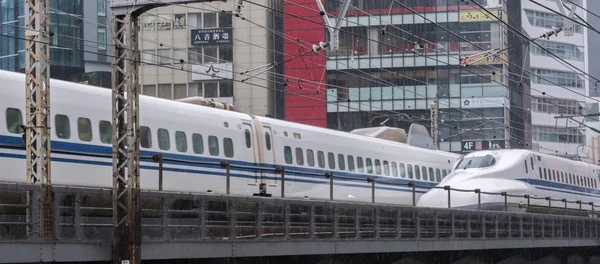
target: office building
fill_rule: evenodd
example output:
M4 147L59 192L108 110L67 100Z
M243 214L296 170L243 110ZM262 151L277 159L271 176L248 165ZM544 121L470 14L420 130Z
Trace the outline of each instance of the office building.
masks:
M400 1L382 0L353 0L341 30L339 50L304 57L286 64L286 75L291 79L298 79L300 84L288 85L286 97L286 119L344 131L383 124L407 130L413 122L430 127L430 108L433 102L438 106L439 147L443 150L461 153L490 148L531 148L530 122L529 99L522 96L529 93L529 76L514 77L528 67L529 62L523 59L527 51L523 45L494 54L493 50L502 50L521 40L500 21L521 28L521 1L478 1L482 6L486 2L489 14L468 1L451 0L445 1ZM286 16L285 33L290 39L286 44L286 53L292 56L300 53L298 41L318 44L328 36L316 4L309 0L296 0L284 4L284 10L295 15ZM333 20L342 5L340 1L325 1L325 8Z
M179 99L188 97L199 96L216 101L231 103L244 112L263 116L267 115L279 118L284 118L283 101L284 81L282 77L284 66L268 67L270 63L284 61L282 39L276 32L281 32L282 22L282 14L273 10L282 10L277 5L279 1L271 0L266 8L251 4L245 4L241 9L241 15L245 20L235 16L235 4L231 2L193 3L185 5L173 5L149 10L140 17L139 46L141 50L140 84L144 95L155 96L168 99Z

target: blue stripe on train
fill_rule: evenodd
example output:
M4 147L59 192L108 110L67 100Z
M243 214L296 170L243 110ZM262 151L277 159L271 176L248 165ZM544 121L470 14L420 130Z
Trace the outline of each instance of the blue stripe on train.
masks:
M323 174L327 171L287 166L286 175L300 177L306 179L290 178L286 178L286 181L328 185L328 181L325 181L325 178L314 175L307 175L303 173ZM184 162L172 161L164 161L163 164L168 164L182 166L195 166L207 168L220 168L220 165L204 164L190 164L185 162L212 162L216 163L221 161L221 159L166 153L162 153L164 158L180 159ZM112 153L111 147L105 147L93 145L88 149L82 147L83 144L60 142L53 142L52 145L53 150L64 151L79 152L85 155L89 153L93 155L103 154L108 155ZM369 189L372 187L365 184L359 184L360 180L366 183L367 175L337 172L335 172L336 175L356 178L356 180L350 179L335 179L334 184L340 186L356 187ZM70 158L57 157L54 155L51 159L56 162L62 162L78 164L85 164L103 166L112 166L112 162L95 161ZM220 176L224 176L224 173L204 170L176 168L162 165L164 171L202 174ZM254 179L256 176L238 173L237 172L257 173L260 170L249 168L239 168L232 166L230 176L238 178ZM0 136L0 144L8 144L12 143L18 146L21 142L20 138ZM393 187L376 186L377 189L396 191L413 192L407 187L401 186ZM416 193L424 193L429 189L436 184L426 182L420 182L419 185L429 185L422 187L417 187ZM410 180L396 179L392 179L388 177L380 177L391 183L399 184L407 184ZM236 160L229 160L232 165L244 166L255 166L254 163ZM12 158L25 159L25 155L21 154L0 153L0 157L7 157ZM140 165L140 169L158 170L158 166ZM142 151L140 156L152 156L149 154L158 154L154 152ZM267 176L266 180L278 180L280 176ZM272 164L263 164L262 168L275 168L276 166ZM273 171L267 174L275 174ZM323 179L321 182L315 179ZM187 158L185 160L181 159L183 157ZM108 154L105 150L109 150Z

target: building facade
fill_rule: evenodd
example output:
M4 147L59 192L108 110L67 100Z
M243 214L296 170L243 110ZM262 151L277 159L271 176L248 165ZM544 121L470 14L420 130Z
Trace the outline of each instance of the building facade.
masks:
M284 82L282 66L268 67L270 63L284 61L282 39L276 32L282 31L282 14L273 10L281 10L281 6L277 6L278 1L272 0L268 2L271 9L249 4L242 6L241 14L247 21L235 16L235 5L230 2L201 3L182 5L173 5L150 10L140 17L139 46L141 50L140 84L144 95L155 96L167 99L178 99L197 96L233 104L242 111L258 115L267 115L279 118L284 118L283 100Z
M587 129L576 122L565 119L556 119L555 116L590 114L592 105L586 104L589 84L584 75L552 56L548 51L565 60L578 69L588 72L588 56L586 49L588 32L585 27L575 23L572 36L565 35L565 30L557 35L548 39L542 38L535 42L546 49L545 50L536 45L529 45L529 58L531 66L531 93L532 135L535 148L541 152L572 158L577 156L585 158L589 151ZM522 1L522 21L524 30L534 37L539 36L554 28L566 27L565 18L529 1ZM540 1L544 6L560 12L556 1L550 0ZM576 14L583 18L586 13L578 7ZM593 1L582 0L582 4L588 3ZM583 117L575 119L579 121L584 121Z
M110 42L109 11L106 7L106 0L85 1L81 0L71 0L69 1L50 1L50 31L54 34L52 38L52 44L50 48L51 78L77 82L85 82L94 85L110 87L111 58L102 55L110 51ZM24 1L14 0L0 1L0 57L0 69L12 71L24 72L24 34L25 30L24 23Z
M439 146L443 151L466 152L490 148L531 148L531 135L526 132L530 123L529 104L521 94L529 92L529 78L520 79L516 89L513 74L521 71L512 64L522 65L524 48L510 49L496 54L490 51L509 47L516 39L499 20L520 27L520 1L501 2L487 1L488 10L494 14L493 17L475 5L458 0L430 1L353 0L340 33L340 46L338 51L330 51L325 55L313 55L286 64L286 75L304 85L288 85L286 100L287 120L347 131L358 128L385 125L408 129L413 122L430 127L430 107L435 102L439 109L438 122ZM291 41L286 42L286 53L292 57L301 51L295 38L312 44L326 39L326 32L314 0L297 0L285 3L285 12L296 15L286 17L285 32ZM325 1L326 10L334 19L342 3L338 1ZM469 62L466 67L461 59L466 57Z

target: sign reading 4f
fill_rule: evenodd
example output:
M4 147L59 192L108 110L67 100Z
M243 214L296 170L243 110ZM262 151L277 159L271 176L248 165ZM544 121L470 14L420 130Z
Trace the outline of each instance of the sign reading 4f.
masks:
M208 45L213 45L232 44L232 28L216 28L212 29L191 29L191 45L195 46Z

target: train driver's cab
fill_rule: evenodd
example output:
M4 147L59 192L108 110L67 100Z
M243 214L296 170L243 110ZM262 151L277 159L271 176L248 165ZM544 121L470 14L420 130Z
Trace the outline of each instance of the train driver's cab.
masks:
M482 156L463 156L454 168L453 170L462 169L464 170L474 168L483 168L493 166L496 162L496 161L495 157L489 154Z

